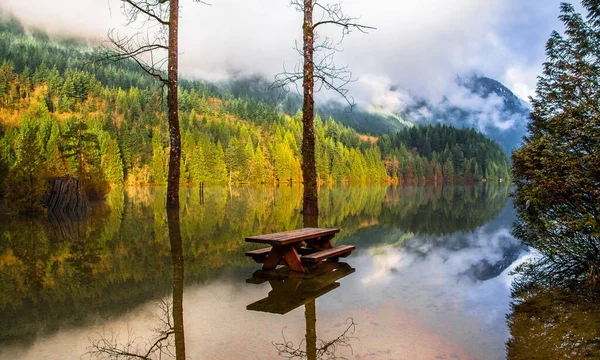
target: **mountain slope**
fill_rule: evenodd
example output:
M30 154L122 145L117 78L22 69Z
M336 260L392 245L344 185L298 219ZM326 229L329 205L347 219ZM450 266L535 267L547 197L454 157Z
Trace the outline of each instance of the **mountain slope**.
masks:
M452 88L452 91L436 103L408 94L413 101L395 114L372 112L357 106L350 113L347 106L333 101L323 104L317 104L316 111L322 118L331 118L362 133L373 135L393 134L415 125L428 125L439 124L462 128L473 128L499 142L507 153L518 146L525 133L529 114L529 107L504 85L497 81L486 77L474 75L465 79L458 79ZM287 93L279 89L270 89L271 82L259 75L232 79L220 85L224 92L254 101L260 101L275 106L282 111L293 114L301 109L301 98L294 92Z
M503 148L508 152L512 149L518 147L526 131L526 127L530 110L527 105L506 87L498 81L482 76L474 75L466 79L457 79L453 93L446 95L438 104L433 104L425 100L421 99L399 112L400 116L416 124L445 124L461 128L474 128L500 143Z

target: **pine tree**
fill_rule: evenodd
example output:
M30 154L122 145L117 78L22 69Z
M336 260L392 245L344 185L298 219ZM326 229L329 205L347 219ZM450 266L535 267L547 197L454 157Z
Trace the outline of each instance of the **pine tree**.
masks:
M43 213L44 209L41 204L42 197L47 187L46 178L46 164L42 155L42 146L36 134L37 128L30 126L25 126L21 131L17 144L17 162L10 171L7 181L7 192L6 196L7 202L15 211L22 214L33 215Z
M222 146L220 142L218 142L214 150L213 166L212 173L212 182L218 184L226 184L228 176L227 170L227 166L225 160L225 154Z
M121 159L121 156L118 145L115 139L112 139L108 133L104 132L100 140L101 156L101 164L106 180L113 185L122 185L124 177L123 166Z
M73 122L67 132L62 135L63 143L63 157L67 159L72 159L74 168L76 175L85 182L87 195L90 200L98 200L103 199L108 192L109 186L105 176L105 173L101 167L100 146L97 136L88 130L88 125L80 120Z
M571 281L586 281L590 284L600 284L600 90L600 47L600 0L583 0L582 4L589 14L585 19L575 11L573 5L561 4L561 18L566 27L564 36L554 31L546 45L547 58L543 73L539 78L535 97L531 99L533 108L527 136L522 147L513 153L513 172L516 188L515 204L519 216L514 228L514 235L544 255L540 260L526 264L521 269L535 282L549 284L564 284Z

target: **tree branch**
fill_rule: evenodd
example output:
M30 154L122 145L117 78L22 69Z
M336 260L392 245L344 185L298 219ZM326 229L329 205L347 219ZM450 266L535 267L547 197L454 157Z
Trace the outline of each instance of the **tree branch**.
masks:
M121 0L143 14L163 25L169 26L169 21L162 18L153 11L152 8L163 4L168 2L168 0L159 0L156 3L152 4L147 1L140 1L138 2L134 0ZM128 17L130 22L137 18L137 13L133 12L129 12L130 16Z
M317 92L323 88L333 91L343 98L350 107L350 112L355 105L354 99L348 96L348 90L346 86L357 79L352 78L352 73L349 69L348 65L339 67L335 65L334 55L343 51L336 46L341 44L345 36L355 29L363 33L376 28L358 23L359 18L348 16L343 12L340 3L328 3L324 4L318 0L313 0L312 6L320 11L319 19L311 26L314 33L315 44L313 49L314 53L312 64L314 70L315 88ZM303 63L301 62L295 66L294 71L289 71L284 67L284 71L276 75L271 88L281 88L285 91L289 91L289 84L295 83L297 91L300 95L298 84L304 77L303 70ZM341 40L336 43L326 36L321 42L316 41L319 36L314 30L323 25L332 25L342 28ZM304 0L290 0L290 6L294 6L297 11L304 12ZM296 41L294 49L303 57L303 51Z

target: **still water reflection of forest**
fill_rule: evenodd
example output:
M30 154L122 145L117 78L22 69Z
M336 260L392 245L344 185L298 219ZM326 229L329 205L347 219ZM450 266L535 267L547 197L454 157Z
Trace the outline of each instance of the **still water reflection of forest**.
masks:
M338 346L336 356L365 359L505 359L505 344L509 336L505 316L510 310L510 269L525 251L509 233L514 216L509 197L510 187L501 185L483 185L471 187L359 187L343 186L319 189L320 227L341 227L335 244L354 244L358 248L342 265L343 274L306 293L313 301L282 311L257 310L248 304L288 291L292 284L247 281L259 266L244 256L244 252L257 246L243 242L246 236L302 228L301 188L289 187L206 188L202 197L197 189L182 189L181 225L185 268L184 317L187 358L230 359L281 359L277 344L291 344L305 350L310 317L318 345L339 337L353 321L352 331L344 338L348 346ZM173 275L165 208L165 189L114 189L105 207L99 208L84 222L24 221L3 217L0 226L0 359L77 359L89 350L90 340L109 332L124 342L132 336L139 339L150 338L156 325L157 301L171 296ZM315 285L300 282L293 287Z

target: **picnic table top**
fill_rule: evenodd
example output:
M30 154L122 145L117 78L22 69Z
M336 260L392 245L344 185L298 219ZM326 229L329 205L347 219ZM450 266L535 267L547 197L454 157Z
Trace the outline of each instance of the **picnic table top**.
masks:
M300 229L276 233L246 237L245 242L261 243L273 245L285 245L302 241L335 234L341 231L337 228L304 228Z

